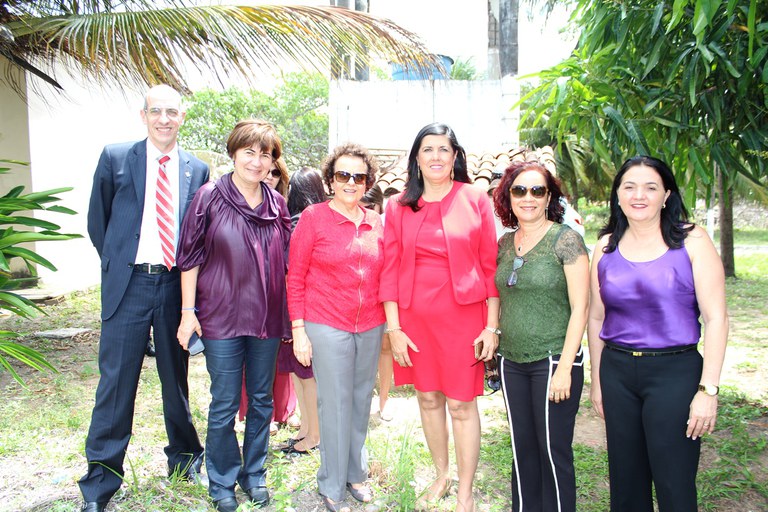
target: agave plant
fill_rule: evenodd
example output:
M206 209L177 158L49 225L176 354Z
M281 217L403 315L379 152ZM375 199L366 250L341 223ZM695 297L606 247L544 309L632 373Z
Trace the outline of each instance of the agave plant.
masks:
M73 73L79 69L83 79L122 86L165 83L188 93L187 77L194 69L217 76L234 74L255 80L254 70L274 71L275 67L286 60L296 62L305 68L326 69L330 65L339 65L349 54L363 64L373 57L379 57L413 67L430 69L434 63L417 36L388 20L360 12L335 7L198 5L182 0L151 1L147 0L0 0L0 54L15 64L2 79L21 93L23 72L28 71L60 89L52 70L55 63L62 63Z
M14 188L0 198L0 307L22 317L27 318L44 312L37 305L13 291L28 285L37 278L36 264L55 271L55 265L32 250L19 246L24 243L78 238L82 235L59 233L60 226L48 221L21 214L39 210L71 214L76 212L60 205L46 205L59 201L57 194L71 190L71 188L61 188L27 194L23 194L23 187L19 186ZM17 360L38 370L56 370L41 353L16 341L18 334L8 331L0 331L0 369L5 369L19 382L23 384L22 378L10 363L9 358ZM25 263L31 277L18 277L13 274L10 263L13 258L19 258ZM7 163L24 165L23 162L0 159L0 164ZM0 175L9 172L10 168L0 166ZM17 229L18 227L36 228L40 231Z

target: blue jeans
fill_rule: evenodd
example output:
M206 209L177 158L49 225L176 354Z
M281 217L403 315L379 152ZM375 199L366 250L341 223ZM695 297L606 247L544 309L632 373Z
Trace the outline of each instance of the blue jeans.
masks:
M279 343L279 338L260 339L255 337L244 336L235 338L219 340L204 339L206 363L211 380L210 392L212 397L209 411L206 444L206 466L209 479L209 494L214 501L234 496L236 482L245 490L255 487L266 486L266 471L264 467L268 450L269 426L273 409L272 391ZM248 407L242 457L234 429L235 417L238 411L241 395L243 372L245 370Z

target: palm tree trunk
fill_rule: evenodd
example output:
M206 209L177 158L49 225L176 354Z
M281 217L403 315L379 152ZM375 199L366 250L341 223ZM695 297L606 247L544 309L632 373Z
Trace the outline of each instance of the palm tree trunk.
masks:
M518 75L519 50L518 37L519 11L519 0L499 0L499 54L501 77Z
M357 59L355 59L355 63L354 76L356 80L361 81L369 81L370 71L368 66L362 63ZM368 13L369 11L369 4L368 0L355 0L354 7L356 11Z

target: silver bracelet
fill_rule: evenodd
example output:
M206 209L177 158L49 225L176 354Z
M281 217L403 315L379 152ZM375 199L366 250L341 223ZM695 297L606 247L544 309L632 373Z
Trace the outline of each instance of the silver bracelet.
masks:
M388 334L397 331L402 331L402 328L400 327L395 327L393 328L386 328L384 331L385 334Z
M501 334L501 330L500 330L497 328L493 328L489 326L485 326L487 327L484 327L484 330L488 331L497 335L497 336Z

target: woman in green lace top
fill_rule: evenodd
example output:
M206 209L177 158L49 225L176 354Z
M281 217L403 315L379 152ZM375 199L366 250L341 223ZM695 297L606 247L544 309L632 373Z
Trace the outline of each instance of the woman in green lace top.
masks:
M581 236L563 223L562 193L557 179L538 162L515 162L508 167L494 195L496 213L505 226L516 229L500 238L495 281L501 300L500 337L498 364L510 427L514 460L512 490L514 511L538 511L545 510L576 511L576 496L572 444L575 421L583 385L583 354L581 344L587 318L589 283L588 253Z

